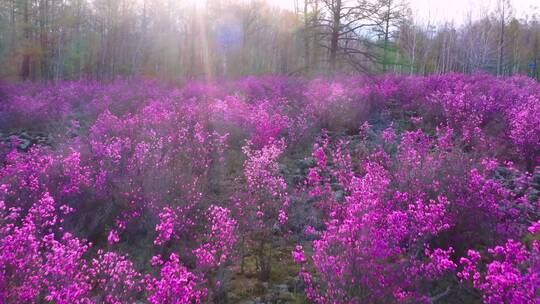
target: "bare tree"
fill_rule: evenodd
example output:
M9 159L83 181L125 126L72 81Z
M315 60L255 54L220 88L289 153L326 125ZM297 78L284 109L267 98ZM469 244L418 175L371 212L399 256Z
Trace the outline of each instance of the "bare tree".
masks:
M379 1L358 0L354 1L350 0L322 0L325 9L318 20L317 24L321 27L322 39L319 44L328 51L328 61L331 74L335 73L337 69L339 60L345 62L357 70L366 72L370 70L369 64L376 61L376 55L370 49L373 44L370 35L375 27L380 26L382 21L377 18L381 7Z
M106 80L119 76L146 75L170 78L189 78L232 77L254 74L300 73L314 75L323 72L336 73L392 71L413 74L486 71L503 75L519 73L539 77L535 63L540 65L540 31L537 19L514 19L510 0L498 0L498 7L490 13L480 11L479 18L471 18L463 24L419 23L413 16L404 0L295 0L294 10L281 9L264 0L207 0L203 4L190 1L159 0L0 0L0 77L53 80L89 77Z
M511 5L510 0L499 0L497 3L496 15L499 21L500 25L499 39L498 50L497 73L500 77L504 72L504 56L505 38L505 34L506 24L511 20L513 11Z

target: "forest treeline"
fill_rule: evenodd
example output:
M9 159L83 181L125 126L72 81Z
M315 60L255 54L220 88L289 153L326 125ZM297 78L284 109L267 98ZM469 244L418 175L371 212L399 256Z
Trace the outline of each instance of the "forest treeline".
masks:
M52 80L89 78L105 80L120 76L142 75L169 78L219 78L258 74L314 75L332 73L375 73L390 72L410 74L428 74L452 72L470 73L483 71L499 75L525 74L540 79L537 67L540 55L540 17L533 14L524 18L515 17L511 1L499 0L495 8L461 24L417 21L408 4L401 0L292 0L295 10L286 10L272 5L270 1L220 0L195 1L147 0L0 0L0 77L15 80Z

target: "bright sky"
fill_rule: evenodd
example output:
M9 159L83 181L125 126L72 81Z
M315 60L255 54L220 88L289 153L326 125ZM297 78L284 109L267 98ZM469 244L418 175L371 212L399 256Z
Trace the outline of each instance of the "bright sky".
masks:
M491 12L496 8L497 0L409 0L414 14L417 20L422 21L430 20L439 22L452 21L459 24L467 20L470 14L473 20L478 18L487 12ZM514 10L514 15L519 18L529 17L535 13L539 14L540 0L510 0Z
M475 19L485 11L493 11L498 0L407 0L411 5L414 14L417 20L421 22L431 20L432 22L441 23L445 21L453 21L458 24L468 19L467 15L472 12L472 18ZM510 0L515 10L515 15L521 19L534 13L540 15L540 0ZM269 2L284 8L293 10L294 6L295 0L266 0ZM303 0L296 0L302 5Z

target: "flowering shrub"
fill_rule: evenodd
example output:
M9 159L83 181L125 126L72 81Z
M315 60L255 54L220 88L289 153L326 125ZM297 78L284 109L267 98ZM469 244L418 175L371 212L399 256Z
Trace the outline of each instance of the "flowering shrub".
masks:
M456 246L460 249L483 242L495 244L509 237L519 236L525 229L518 219L528 213L530 205L516 198L499 182L490 177L490 168L475 168L453 143L451 129L445 129L434 141L421 131L410 131L402 133L394 160L383 148L377 148L362 162L360 172L355 172L351 155L345 150L346 146L341 140L334 147L326 141L314 148L314 155L317 159L317 167L311 169L307 184L313 189L310 193L314 199L322 200L320 205L330 209L327 213L326 228L319 239L313 242L313 263L316 270L316 277L303 269L301 275L308 286L308 296L313 302L324 303L344 302L413 301L428 302L439 295L429 293L430 282L440 281L447 276L452 276L457 267L453 257ZM347 194L343 202L337 201L330 187L324 184L339 182ZM396 141L386 128L381 135L386 143ZM293 254L297 262L304 263L305 258L298 248ZM429 249L432 244L443 248Z
M526 98L520 103L509 109L508 113L510 120L510 137L517 146L520 151L527 159L529 167L532 167L537 160L533 158L536 157L540 154L540 119L538 114L540 111L540 101L538 96L532 95Z
M159 261L163 265L161 269L159 278L153 278L148 276L146 279L146 288L149 293L148 299L152 304L163 303L201 303L207 293L206 289L199 286L202 282L201 278L191 272L184 266L180 262L178 255L172 253L168 261Z
M243 151L247 158L244 164L244 176L246 183L245 187L235 198L237 217L241 219L240 226L252 252L257 256L257 268L262 278L267 279L270 273L271 250L267 247L273 234L281 229L286 223L288 218L287 213L290 203L286 180L280 175L278 160L285 150L285 143L283 139L272 142L259 150L253 148L250 141L243 147Z
M83 303L89 300L89 296L92 286L87 275L88 267L82 256L88 251L89 245L66 232L59 239L55 235L55 231L60 220L55 211L55 202L49 193L44 193L41 199L31 206L26 215L22 217L20 208L7 208L3 200L0 204L0 220L2 224L0 246L0 270L2 274L4 287L4 300L8 302L38 302L41 296L47 301L62 303Z
M210 206L209 215L211 226L206 236L205 235L206 241L197 249L193 251L197 257L197 263L200 268L209 268L218 267L226 263L228 259L230 259L236 245L237 239L236 231L237 227L236 220L232 219L228 209L216 206Z
M446 74L426 77L389 75L307 79L279 76L251 77L235 81L215 82L191 81L182 87L146 79L115 81L107 84L90 81L4 85L0 113L0 303L225 303L235 280L252 274L243 267L253 261L260 280L270 280L269 290L280 277L282 268L298 269L302 283L288 289L304 293L313 303L433 303L453 298L469 302L502 303L535 303L539 302L540 160L540 85L527 77L498 78L487 75ZM50 140L31 138L37 134Z
M375 106L369 97L369 93L365 90L358 89L356 81L346 81L342 82L336 81L328 81L321 79L316 79L309 82L304 94L308 105L306 109L314 121L323 128L331 130L338 130L344 128L357 128L368 116Z
M143 289L141 275L135 268L133 264L128 257L112 252L105 252L102 250L98 250L97 255L93 260L89 271L89 275L97 286L97 290L102 291L100 302L109 303L123 303L135 301L138 295Z
M534 241L530 251L520 242L509 239L505 245L488 249L488 253L493 258L490 262L485 264L480 267L482 257L478 251L473 250L469 250L466 257L461 257L460 262L463 266L463 270L457 274L463 280L468 280L472 281L474 287L481 291L485 303L534 303L538 301L538 292L540 292L540 246L538 241Z

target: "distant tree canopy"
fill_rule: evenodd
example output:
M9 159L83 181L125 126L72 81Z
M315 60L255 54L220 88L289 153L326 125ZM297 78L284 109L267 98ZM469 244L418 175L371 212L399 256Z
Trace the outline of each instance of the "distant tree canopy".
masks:
M0 76L4 78L27 80L49 80L91 78L105 80L120 76L158 76L166 78L216 78L260 74L299 74L310 75L340 73L373 73L388 72L418 74L444 73L453 71L468 73L484 71L500 75L526 74L540 79L538 70L540 51L540 18L533 16L526 19L515 19L510 1L499 0L496 10L477 20L471 20L458 26L448 23L436 26L417 23L405 0L294 0L296 10L285 10L270 5L271 1L209 0L203 5L195 1L134 0L0 0Z

